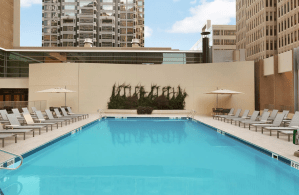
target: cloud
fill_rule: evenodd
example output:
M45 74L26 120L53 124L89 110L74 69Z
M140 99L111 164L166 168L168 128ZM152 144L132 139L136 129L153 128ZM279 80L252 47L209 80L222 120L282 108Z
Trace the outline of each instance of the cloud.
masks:
M229 24L230 20L235 18L236 12L236 7L235 0L215 0L211 2L207 2L206 0L202 0L198 6L193 7L189 9L191 16L187 17L182 20L175 22L170 30L166 31L172 33L196 33L201 32L202 28L202 27L206 22L207 20L211 20L213 24L217 24L222 25Z
M145 25L144 30L145 38L149 38L153 33L153 31L150 27L146 26Z
M190 4L196 4L197 0L193 0L195 1L191 1Z
M21 0L21 7L29 7L33 5L34 4L42 4L42 0Z

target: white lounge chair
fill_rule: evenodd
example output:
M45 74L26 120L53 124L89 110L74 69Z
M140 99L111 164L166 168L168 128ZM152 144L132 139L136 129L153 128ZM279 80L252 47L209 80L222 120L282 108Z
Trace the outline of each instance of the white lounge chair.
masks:
M45 110L46 113L49 120L62 120L66 122L66 123L69 122L69 125L72 119L70 118L54 118L54 116L53 116L51 111L49 110Z
M4 130L2 126L2 124L0 124L0 134L23 134L24 138L24 141L26 137L26 133L31 132L32 130L33 134L33 138L34 136L34 129L23 129L15 130L17 129Z
M278 113L278 110L273 110L271 113L270 118L269 116L268 120L273 121Z
M277 138L279 138L279 135L282 134L283 134L288 136L288 140L290 143L290 137L293 136L294 131L277 131Z
M291 121L288 127L264 127L262 130L262 134L264 130L270 131L270 136L272 135L272 131L287 131L294 130L298 129L299 123L299 112L296 112Z
M32 118L30 114L28 113L23 113L23 115L27 124L27 125L36 126L34 125L41 126L39 125L49 126L47 125L51 126L51 130L53 130L53 125L55 125L55 123L35 123ZM57 127L58 130L58 123L56 123Z
M7 129L9 128L16 129L37 129L39 130L39 134L41 134L41 129L46 128L46 131L48 131L48 127L44 125L32 126L21 126L21 125L18 120L17 117L13 114L8 114L7 116L9 120L10 124L11 125L5 125L6 130Z
M281 124L285 115L283 114L277 114L272 124L268 123L269 124L251 124L251 126L254 126L257 133L257 128L260 127L263 129L265 127L279 127Z
M46 120L43 115L41 111L37 111L35 112L37 117L36 121L37 120L42 123L48 123L46 122L54 123L56 124L61 123L61 128L62 126L62 124L64 121L67 126L67 121L61 120Z
M234 120L236 125L236 121L239 119L244 119L244 120L248 118L248 115L250 111L249 110L245 110L242 116L240 117L242 118L230 117L225 118L225 120L231 121L231 125Z
M54 111L56 115L56 116L58 119L62 119L67 118L68 119L72 119L72 122L74 119L76 123L76 119L79 117L75 116L62 116L57 108L55 109L54 110Z
M240 114L242 110L243 109L238 109L235 114L236 115L232 115L234 116L232 117L239 118ZM225 118L231 118L232 116L225 115L218 118L222 119L221 120L221 122L223 118L225 122Z
M256 120L259 113L259 111L254 111L250 118L251 119L247 119L239 121L239 128L242 122L244 125L244 129L246 127L246 123L251 122L257 121Z
M66 108L61 108L62 113L64 117L78 117L78 121L80 118L84 119L84 115L75 114L71 115L68 115L65 109Z
M13 137L14 135L15 139L15 143L17 143L17 135L15 134L0 134L0 138L2 141L2 146L4 149L4 141L6 138Z
M89 116L89 114L79 114L73 113L70 107L67 107L68 113L68 114L73 115L82 115L86 117L84 118L88 118Z
M270 115L270 112L265 112L264 114L263 112L261 119L260 117L260 121L250 121L244 122L244 124L248 124L249 126L249 131L250 129L250 125L253 124L263 124L268 123L268 119Z

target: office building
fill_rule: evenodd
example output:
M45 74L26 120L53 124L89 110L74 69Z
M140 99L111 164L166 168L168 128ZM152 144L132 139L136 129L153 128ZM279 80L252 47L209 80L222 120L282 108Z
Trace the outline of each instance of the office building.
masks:
M92 39L93 45L95 47L132 47L132 40L136 39L140 47L144 47L144 0L43 0L43 27L42 47L83 47L85 39Z
M258 61L258 60L267 58L277 54L277 8L276 1L272 0L260 1L256 1L236 0L236 24L237 34L236 32L237 40L237 49L246 49L246 60L253 60Z

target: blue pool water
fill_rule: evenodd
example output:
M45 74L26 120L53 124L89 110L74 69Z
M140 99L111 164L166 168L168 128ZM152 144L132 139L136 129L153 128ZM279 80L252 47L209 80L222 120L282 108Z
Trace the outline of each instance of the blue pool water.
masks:
M219 195L259 195L288 195L299 194L299 171L283 163L263 154L228 137L224 136L205 126L188 120L175 120L143 118L145 119L106 119L94 124L84 131L79 132L52 145L25 159L21 168L15 171L11 171L4 175L0 176L0 187L5 195L99 195Z

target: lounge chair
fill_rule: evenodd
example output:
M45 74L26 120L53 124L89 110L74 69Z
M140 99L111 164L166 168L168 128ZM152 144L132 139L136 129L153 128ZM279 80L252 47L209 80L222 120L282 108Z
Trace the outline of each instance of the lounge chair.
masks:
M249 110L245 110L242 116L240 117L242 118L228 117L224 119L229 121L230 119L231 123L232 125L232 121L234 121L234 119L244 119L244 120L248 118L248 115L250 111Z
M298 129L299 123L299 112L296 112L291 121L288 127L266 127L262 128L262 134L264 130L266 130L270 131L270 136L272 135L272 131L287 131L294 130Z
M63 118L57 119L59 118L54 118L54 116L53 116L51 111L49 110L45 110L46 114L47 114L48 120L62 120L66 122L66 123L69 122L69 125L72 119L70 118Z
M246 121L242 122L244 123L244 128L247 123L249 125L249 129L250 131L250 126L253 124L264 124L268 122L268 119L270 115L270 112L265 112L262 114L262 118L261 116L260 121Z
M285 115L284 119L288 119L289 110L283 110L283 113L281 113Z
M80 117L81 118L84 119L84 115L77 114L69 115L67 113L65 109L66 108L61 108L62 113L64 117L78 117L78 121Z
M19 111L19 109L12 109L13 114L18 118L20 119L24 119L24 118Z
M271 113L270 118L269 116L268 120L273 121L278 113L278 110L273 110Z
M28 126L29 125L33 126L38 125L36 126L42 125L49 126L47 125L51 126L51 130L53 130L53 125L55 125L55 123L35 123L32 118L30 114L28 113L23 113L23 115ZM58 130L58 123L56 123L57 127Z
M269 111L269 109L264 109L262 113L262 114ZM258 116L257 119L259 119L263 116Z
M48 122L57 124L55 123L61 123L61 128L62 126L62 124L64 121L67 126L67 121L63 120L54 120L56 119L52 120L46 120L43 115L41 111L37 111L35 112L37 116L37 119L36 120L40 121L42 123L46 123Z
M254 115L258 116L259 115L259 111L254 111L250 117L247 116L246 118L236 118L232 120L236 122L235 123L236 126L238 121L239 123L239 128L240 126L240 122L242 121L246 121L244 120L249 121L253 114Z
M283 114L277 114L272 124L251 124L251 126L254 126L257 133L257 127L261 127L263 129L265 127L279 127L281 124L285 115Z
M238 118L239 118L240 114L242 110L243 109L238 109L235 114L234 116L233 114L233 117ZM225 115L225 116L218 117L221 119L222 122L222 119L229 118L231 118L232 116ZM224 119L224 121L225 121L225 120Z
M230 112L226 115L213 115L213 119L216 118L218 118L219 121L219 117L224 116L233 116L234 114L233 115L234 111L234 108L230 109ZM70 112L69 106L68 109Z
M2 124L0 124L0 134L12 134L10 133L15 134L23 134L24 138L25 141L26 133L27 133L32 131L33 133L33 138L34 136L34 129L22 129L18 130L14 129L6 130L3 129Z
M282 134L283 134L288 136L288 140L290 143L290 137L293 136L294 131L277 131L277 138L279 138L279 135Z
M48 127L44 125L32 126L21 126L21 125L18 120L16 116L13 114L8 114L7 116L9 120L10 124L11 125L5 125L6 130L7 129L9 128L16 129L37 129L39 130L39 134L41 134L41 130L42 128L46 128L46 131L48 131Z
M62 119L67 118L68 119L72 119L73 122L73 118L74 119L76 123L76 119L79 117L75 116L62 116L57 108L55 108L54 111L56 115L57 118L58 116L58 119Z
M2 146L4 149L4 142L5 138L13 137L14 135L15 139L15 143L17 143L17 135L15 134L0 134L0 138L2 141Z
M23 112L23 113L27 113L31 115L31 117L35 119L36 117L37 119L36 114L31 114L27 108L25 107L26 108L22 108Z
M68 114L73 115L82 115L86 117L84 118L88 118L89 116L89 114L79 114L73 113L70 107L67 107L68 113Z
M252 122L256 121L257 117L258 117L259 111L254 111L250 118L251 119L247 119L239 121L239 128L242 122L244 125L244 129L246 127L246 123L248 122Z

